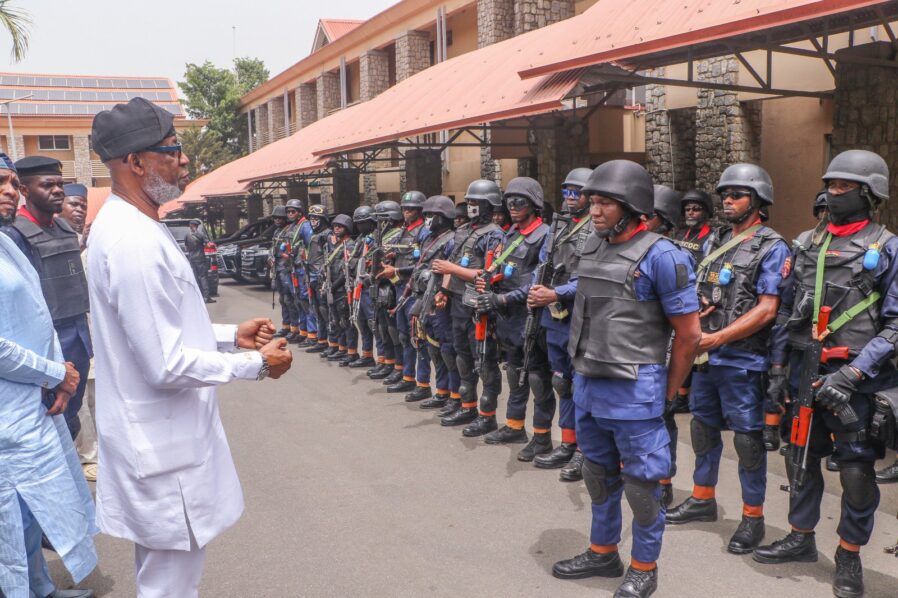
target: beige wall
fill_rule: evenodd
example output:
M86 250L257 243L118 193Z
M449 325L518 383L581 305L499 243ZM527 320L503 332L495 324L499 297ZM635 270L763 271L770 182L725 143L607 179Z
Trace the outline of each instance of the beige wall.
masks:
M477 20L476 7L472 4L453 14L448 15L448 29L452 34L452 43L448 48L448 57L451 58L473 51L477 49Z
M775 204L771 212L771 225L790 243L800 232L813 227L812 204L817 192L822 189L821 177L826 163L826 137L832 130L832 103L811 98L784 98L764 101L762 110L761 164L770 174L774 184Z
M42 155L62 161L69 161L74 160L73 142L70 138L69 144L72 149L56 151L57 150L40 150L38 144L38 137L27 135L24 137L25 147L25 152L27 156Z

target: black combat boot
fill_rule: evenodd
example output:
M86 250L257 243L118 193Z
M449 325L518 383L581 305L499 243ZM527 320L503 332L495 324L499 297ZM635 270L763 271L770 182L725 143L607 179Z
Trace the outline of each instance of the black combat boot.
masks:
M584 552L570 559L559 561L554 564L552 570L553 576L560 579L581 579L591 577L620 577L625 572L618 551L602 554L594 552L590 547Z
M814 532L806 533L792 531L785 538L774 542L770 545L760 546L754 550L752 557L756 562L767 564L779 564L789 562L816 562L818 558Z
M478 437L489 433L498 428L495 416L488 416L478 415L471 424L465 427L462 432L463 436L468 437Z
M387 393L406 393L411 391L415 389L417 385L416 385L415 381L411 381L405 380L401 378L398 382L387 386Z
M834 561L836 569L832 586L834 595L838 598L858 598L864 595L863 573L860 553L847 550L840 546L836 550Z
M450 398L447 402L444 407L441 408L437 415L442 418L450 415L461 409L461 399L454 399Z
M374 368L368 377L373 380L381 380L385 379L392 374L395 370L392 364L381 364L380 368Z
M657 589L658 570L657 566L653 569L649 571L634 569L632 566L628 568L624 581L614 593L613 598L646 598L652 595Z
M394 367L393 371L386 376L383 380L382 385L389 386L401 381L403 377L403 369L396 369Z
M574 453L569 462L561 469L559 477L560 481L574 482L582 480L582 469L584 458L583 454L578 450L574 452Z
M890 484L898 482L898 459L894 463L876 472L875 479L878 484Z
M344 360L347 356L347 351L342 351L338 349L338 350L330 354L327 358L328 361L340 361Z
M690 496L681 504L666 512L666 524L684 524L692 522L711 522L716 521L718 516L716 499L700 499Z
M476 408L466 408L460 407L457 410L441 418L441 425L445 427L450 427L468 424L476 419L478 415L478 412Z
M405 396L404 400L409 403L414 402L422 401L431 397L432 396L432 392L429 386L417 386Z
M288 327L286 328L282 328L276 332L273 336L273 338L279 338L286 337L292 333L290 328Z
M349 365L358 359L358 353L347 353L339 362L339 367L349 367Z
M534 433L529 443L524 448L520 450L517 456L517 460L524 462L532 462L537 455L543 456L551 453L553 448L551 436L548 431L543 433Z
M836 472L840 471L840 465L833 455L831 455L826 458L825 462L825 466L828 471L832 472Z
M422 401L418 408L426 410L445 408L450 399L450 395L435 394L437 395Z
M326 350L328 347L326 343L316 342L314 346L311 346L304 351L307 353L320 353Z
M528 440L528 435L524 429L515 429L505 425L500 428L486 435L484 441L489 444L499 444L526 443Z
M338 347L334 346L328 345L326 349L319 354L319 358L326 359L338 351Z
M356 357L353 361L349 363L348 367L352 369L358 369L367 367L370 368L376 365L374 358L369 356L367 357L356 356Z
M534 460L534 465L538 468L551 469L564 467L569 462L576 451L576 443L561 443L550 452L536 456Z
M669 508L673 501L673 491L672 484L668 483L661 483L661 503L665 509Z
M689 413L688 394L680 394L678 393L673 401L670 407L670 411L675 414L685 413Z
M765 526L763 517L748 517L744 515L736 531L731 538L727 548L728 552L741 555L750 553L759 546L765 535Z
M384 370L387 364L380 362L382 363L377 363L372 367L366 371L366 376L370 376L376 373L379 373ZM392 371L392 366L390 366L390 371Z
M763 429L762 436L763 445L767 451L776 451L779 449L781 441L779 430L779 426L771 425L765 425Z
M298 333L294 332L290 332L283 336L289 342L287 343L291 343L295 344L301 341L302 337Z

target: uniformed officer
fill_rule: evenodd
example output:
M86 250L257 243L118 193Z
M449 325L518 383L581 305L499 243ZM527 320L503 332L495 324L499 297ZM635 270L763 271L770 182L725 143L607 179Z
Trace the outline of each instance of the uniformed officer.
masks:
M457 231L463 225L468 223L469 221L467 210L467 206L466 202L461 202L456 205L454 221L454 226Z
M791 278L792 292L785 294L773 340L771 377L784 375L783 367L790 363L793 396L797 396L803 349L807 348L823 307L830 307L829 322L822 340L824 349L847 347L848 359L838 359L838 353L820 366L821 379L817 383L804 483L791 491L788 520L793 530L783 539L755 549L753 559L761 563L810 562L818 560L814 533L825 488L819 461L835 450L842 490L841 515L837 530L840 540L835 556L834 595L839 596L862 596L863 576L859 549L869 541L880 494L874 479L874 461L882 456L882 449L871 442L866 430L871 420L872 393L898 384L898 375L891 360L898 342L898 238L871 219L878 206L889 198L889 171L883 158L866 150L849 150L835 156L823 177L826 184L829 223L821 235L812 230L798 236L794 250L795 268Z
M359 357L345 364L351 368L372 368L376 366L374 358L375 337L377 333L373 303L370 292L371 279L368 273L369 254L376 248L374 233L376 226L373 207L363 205L355 209L353 216L353 225L358 234L350 259L351 293L350 323L357 328L361 342ZM381 342L378 336L377 342L382 356Z
M617 548L622 527L620 501L624 493L633 511L631 564L615 597L649 597L657 587L657 564L665 522L658 480L667 476L669 465L669 437L662 417L666 400L672 398L694 361L700 335L694 277L689 257L669 241L647 231L639 216L653 213L653 190L651 178L642 166L626 160L613 160L596 167L582 191L590 198L590 213L596 233L588 238L578 266L578 281L571 322L569 348L575 370L574 385L578 444L584 455L583 476L592 501L591 545L582 555L554 564L553 573L558 578L576 579L592 576L619 577L624 571ZM666 366L671 330L675 334Z
M358 356L357 349L357 331L349 320L349 304L347 300L347 288L349 256L353 248L352 231L352 220L348 215L339 214L334 217L331 227L332 234L328 247L329 251L325 264L327 275L327 294L329 303L330 321L334 329L329 335L329 340L337 344L337 351L328 354L327 360L341 362L345 359L355 360Z
M317 319L311 306L309 290L305 275L305 262L308 245L311 241L313 232L311 224L302 213L303 206L300 199L289 199L285 205L285 210L288 224L283 236L287 242L288 254L285 258L288 262L292 261L292 266L287 267L290 274L289 281L293 291L292 296L294 304L293 312L296 319L293 325L294 331L293 338L287 337L289 342L295 343L298 347L317 346Z
M78 183L68 183L63 186L65 194L65 199L63 205L63 209L59 217L64 218L79 235L79 241L83 244L83 234L88 205L87 198L88 193L85 185Z
M408 191L401 197L400 206L402 212L403 224L401 233L397 240L385 246L385 251L393 256L390 264L386 264L380 276L393 284L398 303L392 314L399 337L402 353L403 372L400 379L387 386L387 391L391 393L408 393L416 389L416 367L419 362L410 325L415 296L409 286L409 281L417 261L420 257L422 245L430 235L430 230L424 225L423 208L427 197L419 191ZM424 351L424 364L428 363L427 351ZM429 367L427 374L429 389Z
M293 297L294 291L291 279L292 269L292 257L287 252L287 240L284 235L287 228L286 208L279 204L272 210L272 221L274 228L269 258L269 268L272 275L272 287L277 292L282 316L282 328L273 336L287 338L294 341L298 338L298 330L297 326L298 316L295 312L295 301Z
M311 306L317 325L317 344L306 349L306 353L323 353L331 348L328 339L328 312L325 293L323 287L323 268L327 253L327 241L330 234L329 218L323 204L313 204L308 211L308 219L312 229L312 234L306 249L306 253L304 262Z
M552 372L552 385L559 399L559 426L561 430L561 443L549 453L535 456L534 465L540 468L561 468L560 477L561 481L577 481L582 479L582 454L577 448L573 394L573 367L567 349L570 326L570 315L576 290L577 268L582 250L593 229L588 213L588 200L581 191L592 172L589 168L576 168L567 175L561 189L564 211L568 219L565 225L557 228L554 243L554 253L551 259L553 269L549 284L545 286L533 285L528 296L528 306L532 308L543 308L539 322L544 329L549 362ZM539 259L542 264L549 258L547 251L550 239L546 239L541 250Z
M65 220L56 217L62 210L65 195L63 187L62 166L58 160L41 156L30 156L15 162L20 183L19 192L24 201L12 225L3 229L29 259L39 276L44 297L47 303L65 360L73 363L82 379L75 393L69 400L64 414L72 439L76 438L80 430L78 412L82 404L92 352L92 345L87 318L89 307L86 278L81 258L81 249L77 234Z
M460 379L459 398L452 398L440 413L442 426L455 426L468 424L480 418L479 426L462 434L484 434L496 428L495 411L478 413L477 383L478 379L478 365L482 366L479 373L483 381L484 403L495 402L501 390L496 343L489 336L485 327L480 327L485 337L481 343L477 338L477 327L474 322L474 302L476 298L473 283L486 265L487 256L492 254L503 237L502 231L492 220L492 214L502 203L501 191L495 182L479 178L468 185L465 197L470 222L457 229L454 236L452 253L448 260L434 259L432 270L443 277L443 284L437 298L437 305L449 310L452 319L453 343L457 356L457 367Z
M544 206L543 191L537 180L527 177L518 177L511 180L504 194L505 203L513 223L495 252L495 256L485 274L495 281L489 289L485 289L484 278L478 279L477 312L493 314L496 324L496 331L501 350L505 356L507 380L509 387L505 425L486 434L484 441L490 444L527 443L528 437L523 425L531 389L534 396L533 437L517 456L518 460L530 462L538 455L552 451L551 424L556 406L544 341L535 343L530 356L528 370L524 375L523 332L527 315L526 300L534 271L539 263L539 253L550 230L539 217ZM480 413L496 411L496 401L485 396L480 405ZM483 426L485 420L479 419L476 425ZM497 428L493 421L488 427Z
M493 213L493 222L502 229L502 231L507 233L512 225L512 220L508 208L504 205L503 205Z
M401 381L403 374L403 351L395 318L389 313L397 304L396 290L391 281L381 276L385 265L389 265L393 257L389 253L387 246L396 243L402 232L403 215L398 202L387 200L375 204L375 217L377 224L377 245L379 249L371 260L371 275L373 279L371 290L374 304L376 324L383 348L383 363L368 374L371 379L381 379L385 385L391 385Z
M451 199L438 194L427 199L423 207L423 214L430 236L422 243L417 261L409 283L415 300L411 313L411 334L416 340L417 360L416 379L417 387L405 397L406 402L426 401L420 405L424 409L444 408L452 392L457 393L460 382L458 375L455 352L452 346L451 318L446 310L435 309L435 300L440 284L439 277L432 272L431 267L434 258L446 259L451 253L454 234L453 225L455 206ZM432 368L435 372L436 393L431 391L431 374Z
M190 264L198 286L203 296L205 303L215 303L215 300L209 294L208 272L209 268L208 260L205 254L205 249L206 245L209 241L205 233L199 230L202 221L193 218L189 223L189 231L185 238L185 244L188 260Z
M693 495L667 513L667 524L682 524L697 521L717 521L717 507L715 493L722 450L721 429L733 430L743 502L742 518L726 549L732 554L751 553L764 537L763 507L766 490L767 455L762 439L764 420L763 374L769 369L768 345L770 334L779 306L782 283L791 268L789 248L781 236L762 223L761 210L774 202L773 185L767 172L753 164L734 164L722 172L717 189L723 201L723 215L728 224L712 232L697 270L698 288L703 310L701 352L707 353L693 375L690 396L692 445L696 456Z

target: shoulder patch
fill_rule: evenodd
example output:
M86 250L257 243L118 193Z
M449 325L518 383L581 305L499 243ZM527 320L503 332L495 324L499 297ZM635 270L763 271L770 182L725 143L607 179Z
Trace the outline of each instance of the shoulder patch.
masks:
M781 275L783 279L788 278L791 272L792 268L792 256L787 256L785 260L781 271Z
M687 287L689 283L689 274L687 266L685 264L677 263L675 266L676 281L676 285L678 289L682 289Z

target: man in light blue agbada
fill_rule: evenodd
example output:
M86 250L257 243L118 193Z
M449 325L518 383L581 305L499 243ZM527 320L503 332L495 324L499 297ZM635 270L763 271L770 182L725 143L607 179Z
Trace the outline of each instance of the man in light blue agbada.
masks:
M93 537L98 531L94 522L94 505L62 413L68 399L77 387L79 376L71 363L65 363L37 275L26 257L6 235L0 234L0 395L3 399L0 403L0 594L8 598L91 598L91 590L56 590L41 550L41 536L44 532L77 584L95 568L97 560ZM15 216L18 197L15 167L5 154L0 153L0 226L8 224Z

